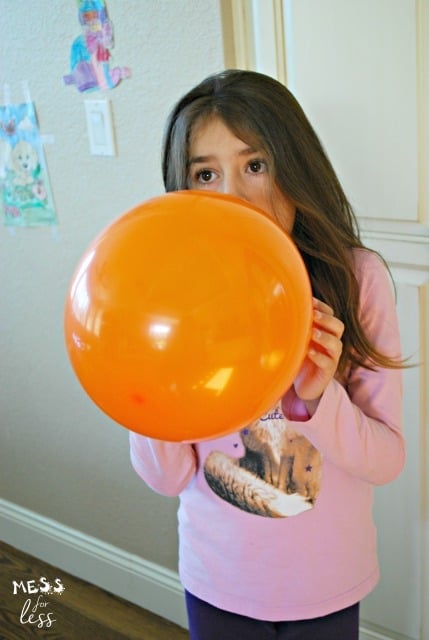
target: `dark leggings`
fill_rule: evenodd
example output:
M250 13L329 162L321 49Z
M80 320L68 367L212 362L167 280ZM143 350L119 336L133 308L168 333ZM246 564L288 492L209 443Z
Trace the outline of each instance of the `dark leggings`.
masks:
M337 612L322 617L299 621L269 622L254 619L244 616L221 610L203 601L189 593L185 592L191 640L339 640L358 640L359 632L359 603Z

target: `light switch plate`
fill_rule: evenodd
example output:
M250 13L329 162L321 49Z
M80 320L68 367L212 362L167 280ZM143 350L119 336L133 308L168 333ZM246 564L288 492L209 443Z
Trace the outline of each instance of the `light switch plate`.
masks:
M91 154L95 155L110 156L114 156L116 152L115 147L113 125L111 109L111 105L109 100L85 100L85 106L87 126Z

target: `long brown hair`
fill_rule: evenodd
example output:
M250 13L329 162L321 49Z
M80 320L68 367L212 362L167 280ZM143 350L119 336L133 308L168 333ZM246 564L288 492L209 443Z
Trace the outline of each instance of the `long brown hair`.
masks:
M164 136L162 170L166 191L188 189L188 149L192 132L196 124L214 115L220 118L235 136L266 154L273 183L295 206L296 214L292 237L300 251L309 273L314 295L329 304L345 326L342 355L338 367L338 375L342 375L350 363L371 369L376 366L391 367L401 366L401 362L381 353L369 342L360 324L358 316L359 287L354 274L350 248L365 248L361 241L357 221L333 168L316 134L298 102L285 86L268 76L256 72L237 70L227 70L209 77L186 94L174 107L168 120ZM277 223L282 224L280 211Z

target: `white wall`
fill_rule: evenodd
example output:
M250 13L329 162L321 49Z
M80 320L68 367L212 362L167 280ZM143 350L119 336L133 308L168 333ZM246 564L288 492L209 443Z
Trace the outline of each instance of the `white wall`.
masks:
M72 40L80 33L75 0L14 0L0 0L0 97L3 83L10 83L13 103L22 101L21 81L27 80L36 108L42 134L54 136L54 143L45 147L50 179L59 218L58 240L53 238L49 228L19 229L13 237L0 225L0 497L173 570L177 564L176 501L157 496L144 486L130 467L128 455L128 432L103 415L85 395L71 371L63 343L63 309L66 290L79 257L98 231L132 205L162 192L160 169L160 146L166 113L181 94L205 76L224 67L219 2L213 0L106 0L115 35L114 64L131 67L132 77L107 94L80 94L73 86L64 86L62 78L69 70L69 53ZM85 121L84 100L104 97L111 99L119 154L113 158L90 156Z

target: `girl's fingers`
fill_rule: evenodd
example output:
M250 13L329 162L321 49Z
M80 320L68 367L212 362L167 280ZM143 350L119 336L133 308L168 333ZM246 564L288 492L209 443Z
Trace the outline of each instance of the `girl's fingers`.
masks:
M307 356L294 382L295 390L298 396L307 403L312 403L307 407L312 415L319 398L335 375L342 352L343 347L341 339L344 331L344 325L341 320L335 317L333 308L314 297L313 302L314 311L313 324L313 331Z
M342 344L341 340L331 333L321 331L316 328L313 331L311 346L311 350L320 354L324 354L328 356L333 360L337 362L342 352Z
M317 298L313 297L313 307L314 309L326 314L330 315L334 315L333 309L326 303L323 302Z
M335 317L332 308L318 300L314 299L315 302L314 307L314 321L315 331L316 335L318 330L322 333L328 333L340 340L344 332L344 325L341 320Z

